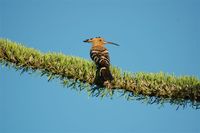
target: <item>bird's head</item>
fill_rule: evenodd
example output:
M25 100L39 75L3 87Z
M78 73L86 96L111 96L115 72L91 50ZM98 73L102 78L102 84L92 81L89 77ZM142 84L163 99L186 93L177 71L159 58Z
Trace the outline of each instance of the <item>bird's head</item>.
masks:
M100 46L104 46L106 44L112 44L118 46L120 46L118 44L111 42L105 41L104 38L98 37L94 38L92 38L84 40L83 42L90 43L92 43L93 46L98 46L96 45Z

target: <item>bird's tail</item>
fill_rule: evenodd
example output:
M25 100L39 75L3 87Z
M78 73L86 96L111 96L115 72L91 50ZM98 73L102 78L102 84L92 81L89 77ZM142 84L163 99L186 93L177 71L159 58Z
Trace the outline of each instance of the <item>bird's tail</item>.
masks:
M107 81L112 81L114 79L109 69L109 67L102 67L100 68L99 69L99 78L102 79L100 80L104 82Z

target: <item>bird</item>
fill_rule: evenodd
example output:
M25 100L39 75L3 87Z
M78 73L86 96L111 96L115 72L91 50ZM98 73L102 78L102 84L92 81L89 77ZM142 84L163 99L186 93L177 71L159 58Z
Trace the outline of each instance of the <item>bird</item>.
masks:
M92 44L92 46L90 50L90 56L93 61L96 65L96 83L101 86L104 86L108 88L111 88L111 82L114 78L110 71L110 60L109 53L107 49L106 47L105 49L105 44L111 44L117 46L119 46L120 45L112 42L105 41L105 39L101 37L94 37L96 38L92 38L84 40L83 42L90 43Z

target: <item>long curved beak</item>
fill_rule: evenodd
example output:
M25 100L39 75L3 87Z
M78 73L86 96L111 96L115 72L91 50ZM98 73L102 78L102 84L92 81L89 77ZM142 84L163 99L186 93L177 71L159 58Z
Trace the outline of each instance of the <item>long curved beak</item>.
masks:
M111 42L106 42L104 43L111 44L112 44L116 46L120 46L121 45Z

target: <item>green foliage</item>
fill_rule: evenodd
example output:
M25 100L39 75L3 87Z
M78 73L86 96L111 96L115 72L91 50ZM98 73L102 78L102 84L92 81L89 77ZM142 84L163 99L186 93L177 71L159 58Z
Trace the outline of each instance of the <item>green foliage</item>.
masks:
M184 107L188 105L194 108L198 109L200 106L200 80L195 77L188 76L184 76L178 77L160 72L161 73L144 73L140 72L136 73L125 72L116 67L110 67L114 77L112 84L112 89L108 89L99 87L93 83L95 76L96 71L95 66L92 62L79 57L69 56L65 55L61 53L43 53L31 48L27 48L21 44L17 43L4 39L0 39L0 64L8 67L12 67L16 69L21 71L21 74L25 72L32 73L36 71L40 73L41 76L47 76L49 82L55 78L60 78L62 85L79 91L86 90L89 96L100 97L107 97L105 96L113 97L115 92L121 93L121 96L123 96L128 100L141 100L146 103L151 104L155 103L159 104L168 103Z

